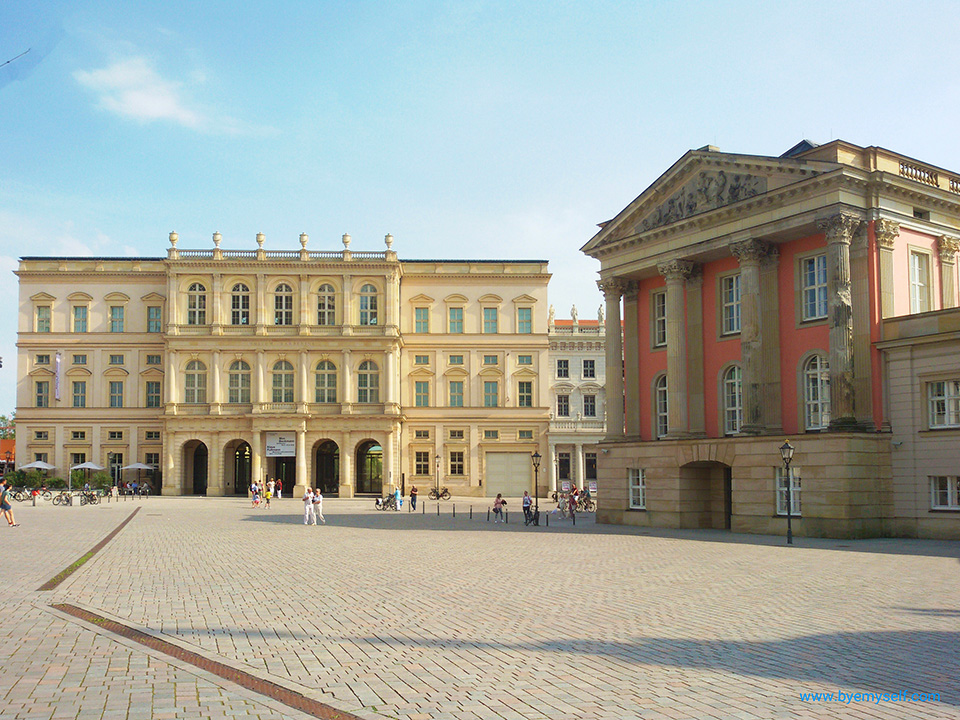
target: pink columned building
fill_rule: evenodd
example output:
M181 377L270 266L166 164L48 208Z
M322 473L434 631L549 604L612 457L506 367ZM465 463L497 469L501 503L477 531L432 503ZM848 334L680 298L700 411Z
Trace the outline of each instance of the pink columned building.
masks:
M956 256L960 234L960 176L877 147L863 148L839 140L820 146L804 141L777 158L726 153L710 147L688 152L598 232L582 250L600 261L607 325L625 330L607 335L607 396L624 396L624 403L608 402L607 435L599 456L598 479L604 500L599 517L604 522L771 533L785 533L788 498L795 532L811 536L960 536L960 489L957 444L960 434L960 364L957 360L958 286ZM786 437L797 451L788 471L778 449ZM923 372L914 375L910 359L918 352L926 358ZM624 372L612 374L622 355Z

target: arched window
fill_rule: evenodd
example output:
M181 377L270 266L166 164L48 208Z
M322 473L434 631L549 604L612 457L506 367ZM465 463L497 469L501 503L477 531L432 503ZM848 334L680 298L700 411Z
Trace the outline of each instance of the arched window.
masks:
M666 374L662 374L657 378L655 386L656 420L656 439L664 438L668 432L668 395L667 378Z
M249 325L250 321L250 292L248 286L242 283L237 283L232 287L231 302L231 325Z
M317 366L316 371L316 403L337 403L337 378L336 367L331 361L320 361Z
M272 387L273 391L272 395L274 403L290 403L294 402L294 368L292 364L285 360L281 360L274 364L272 372L273 378Z
M317 324L323 326L331 326L336 324L336 309L335 290L333 286L329 284L322 284L318 291L318 315Z
M276 287L274 292L275 320L274 325L293 325L293 292L291 287L284 283L282 283Z
M251 380L249 364L239 359L230 365L228 379L228 403L233 404L249 404L251 401L250 396Z
M803 373L804 381L804 409L805 429L810 430L826 429L830 422L830 388L828 359L820 355L812 355L804 365Z
M185 374L185 385L184 402L187 404L206 404L206 373L207 369L204 363L197 360L193 360L187 364Z
M193 283L188 287L187 302L187 325L202 325L206 324L206 289L204 285L200 283Z
M742 375L740 366L735 365L728 368L723 375L723 398L724 420L724 433L728 435L739 433L742 423Z
M357 379L358 386L357 403L379 403L379 370L376 364L369 360L361 363L358 370Z
M375 286L371 284L366 284L361 287L360 294L360 325L378 325L378 305L377 290Z

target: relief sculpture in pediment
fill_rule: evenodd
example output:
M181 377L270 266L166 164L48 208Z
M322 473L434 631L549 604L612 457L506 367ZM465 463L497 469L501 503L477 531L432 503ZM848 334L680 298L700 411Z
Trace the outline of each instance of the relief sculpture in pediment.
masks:
M644 217L635 231L641 232L652 229L766 192L767 182L766 177L743 174L730 174L722 170L715 172L702 171L669 198Z

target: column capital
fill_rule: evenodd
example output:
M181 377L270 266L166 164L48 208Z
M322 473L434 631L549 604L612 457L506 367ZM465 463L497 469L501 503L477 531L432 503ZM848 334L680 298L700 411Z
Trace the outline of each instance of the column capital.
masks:
M817 223L818 229L825 233L828 244L833 243L839 243L850 244L854 233L863 221L861 217L852 213L846 212L840 212Z
M900 228L900 224L895 221L881 218L874 221L874 233L878 244L881 248L892 250L899 235Z
M749 239L730 245L731 254L735 256L742 265L745 262L758 262L766 256L770 250L770 244L764 241L753 239Z
M623 293L625 301L636 301L639 291L640 284L637 281L629 280L623 282Z
M607 300L613 299L618 300L623 294L626 287L627 281L619 278L609 278L597 280L597 285Z
M956 255L960 249L960 239L953 237L942 235L937 240L937 246L940 262L951 264L955 263Z
M699 271L699 265L694 262L680 259L676 259L657 264L658 272L669 281L685 280Z

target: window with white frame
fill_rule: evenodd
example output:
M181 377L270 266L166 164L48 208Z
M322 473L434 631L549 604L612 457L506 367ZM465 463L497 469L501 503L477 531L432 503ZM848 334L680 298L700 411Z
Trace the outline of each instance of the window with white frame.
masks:
M158 354L148 354L145 361L147 365L162 365L162 356Z
M791 516L801 516L801 475L800 468L792 466L789 469L789 490L790 512ZM787 515L788 488L787 471L782 467L776 467L777 496L777 515Z
M124 355L120 354L109 354L109 365L124 365Z
M120 333L124 332L124 306L110 306L109 311L109 331L112 333Z
M667 343L666 301L666 291L657 291L652 294L653 324L653 347L664 347Z
M109 408L122 408L124 405L123 401L124 387L123 381L109 381Z
M464 365L463 355L449 355L448 361L450 365Z
M50 365L50 354L37 354L35 360L35 365Z
M425 307L417 307L415 310L415 333L429 333L429 308Z
M569 360L565 359L558 359L556 365L556 378L569 378Z
M49 407L50 391L50 385L49 381L35 381L35 407L40 408L45 408Z
M499 381L484 381L484 407L498 407L499 403Z
M72 404L74 408L86 408L86 396L87 392L86 388L87 384L86 381L73 381L72 386Z
M378 301L377 290L375 286L369 283L363 285L360 290L359 323L362 326L373 326L378 324Z
M415 381L415 407L429 407L429 381Z
M740 274L736 274L721 278L722 310L722 334L732 334L739 333L741 329L741 297Z
M830 422L830 390L829 367L827 358L821 355L813 355L806 362L803 369L804 387L804 421L806 430L819 430L826 429Z
M160 333L162 330L162 318L161 316L162 310L160 306L147 306L147 333Z
M596 400L596 396L592 394L583 395L583 416L589 418L595 418L597 415Z
M71 431L71 439L76 441L77 440L86 440L86 435L85 431Z
M628 477L629 507L632 509L646 509L645 496L645 474L643 469L635 468L628 468Z
M414 438L417 440L426 440L430 438L430 431L427 429L418 429L414 431Z
M272 369L272 402L277 403L294 403L294 393L295 373L293 365L284 359L275 363Z
M595 361L594 359L583 359L582 364L582 379L596 379Z
M532 355L522 354L517 356L517 364L521 366L532 366Z
M251 376L250 367L245 361L237 360L231 364L228 373L228 404L249 404L251 401Z
M498 355L483 355L483 364L489 366L494 365L498 365Z
M533 440L533 430L527 429L518 430L518 440Z
M910 284L911 313L927 312L931 310L930 291L930 256L925 252L911 251L909 258Z
M570 417L570 398L568 394L557 395L557 417Z
M293 324L293 308L294 304L293 291L291 286L285 283L282 283L276 287L274 294L274 325L283 326L289 326Z
M145 431L145 440L149 441L152 440L160 440L161 436L160 431L151 431L147 430L149 431Z
M732 365L724 372L722 384L723 394L724 433L730 435L738 433L742 425L742 372L740 366Z
M86 333L88 326L88 310L87 306L73 306L73 332L78 333Z
M532 333L532 308L518 308L517 313L517 332L523 334L528 334Z
M664 437L668 434L669 425L668 385L667 374L662 374L657 378L655 386L655 395L656 417L655 422L656 434L656 438L660 439Z
M448 332L451 334L461 334L464 332L463 319L463 307L452 307L448 309Z
M463 407L464 401L464 385L463 381L449 381L449 407Z
M123 439L123 431L116 431L112 430L108 432L108 440L118 441Z
M332 326L336 324L336 299L335 288L329 284L322 284L318 290L317 324L321 326Z
M498 334L498 309L488 307L483 309L483 334Z
M960 479L956 476L930 476L931 490L931 509L952 510L960 510Z
M464 431L461 429L451 429L449 432L449 438L452 440L464 440Z
M414 362L415 365L429 365L429 355L415 355Z
M518 381L518 407L533 407L533 385L532 381Z
M357 399L357 403L379 403L379 367L373 362L368 360L362 362L358 368L357 379L358 390Z
M146 408L159 408L161 405L161 383L158 381L145 381L145 392Z
M36 332L41 333L51 333L51 306L38 306L36 309Z
M243 283L236 283L233 287L231 293L231 325L238 326L250 325L250 294L249 287Z
M499 439L499 430L484 430L484 440L495 440Z
M337 381L336 366L330 361L323 360L318 363L316 368L315 399L316 403L337 403Z
M953 428L960 427L960 380L931 381L927 385L929 416L929 425L930 429L939 428Z
M87 358L86 354L75 354L72 359L74 365L87 365Z
M806 321L827 318L827 287L826 254L821 254L813 257L803 259L801 264L802 286L802 319Z
M45 441L49 440L49 431L34 431L34 439L38 441Z
M194 283L189 286L187 294L187 325L202 325L206 324L206 289L204 285L200 283Z

